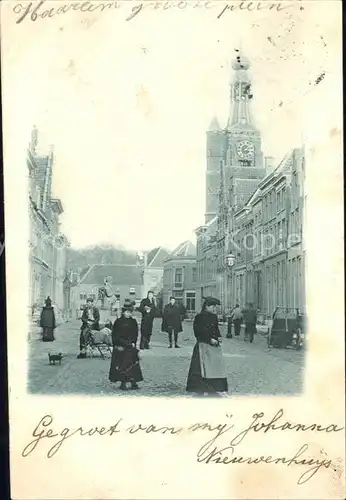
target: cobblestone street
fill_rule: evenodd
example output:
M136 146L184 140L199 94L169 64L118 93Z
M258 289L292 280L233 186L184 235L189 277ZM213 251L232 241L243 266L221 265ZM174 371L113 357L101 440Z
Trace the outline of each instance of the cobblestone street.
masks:
M112 384L108 381L108 375L110 363L110 355L106 353L106 359L102 359L98 353L88 359L77 359L79 342L80 322L75 320L61 325L55 332L56 342L43 343L37 334L30 342L29 384L28 388L31 393L42 394L79 394L128 396L132 397L147 396L191 396L185 392L185 387L194 340L191 322L184 322L184 330L179 339L180 349L168 349L167 336L160 331L161 319L155 320L150 350L141 351L141 364L144 380L141 384L141 390L134 393L130 391L125 393L118 389L118 385ZM228 374L229 394L241 395L256 394L260 395L299 394L303 389L304 366L304 353L299 351L274 349L268 350L265 337L256 334L253 345L243 341L243 337L226 339L226 327L221 327L223 339L223 349ZM61 352L64 356L61 365L49 365L48 352L53 353Z

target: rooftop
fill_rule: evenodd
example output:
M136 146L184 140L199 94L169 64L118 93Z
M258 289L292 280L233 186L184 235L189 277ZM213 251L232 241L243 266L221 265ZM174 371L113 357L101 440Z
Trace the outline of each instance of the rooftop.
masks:
M108 278L110 285L116 286L123 285L131 285L129 286L142 285L143 280L140 267L133 265L111 264L93 264L80 280L79 284L98 285L102 285L105 278Z
M196 257L196 248L194 244L191 241L187 240L182 243L171 253L170 257Z
M150 267L163 267L164 260L169 256L169 251L166 249L160 246L155 248L148 253L147 262L147 266Z

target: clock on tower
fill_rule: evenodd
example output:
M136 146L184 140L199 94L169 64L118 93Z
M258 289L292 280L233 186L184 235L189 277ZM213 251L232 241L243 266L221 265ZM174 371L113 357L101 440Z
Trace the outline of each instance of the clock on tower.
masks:
M238 142L236 148L238 157L242 160L252 160L254 156L254 152L255 148L253 143L247 140L243 140L243 141Z

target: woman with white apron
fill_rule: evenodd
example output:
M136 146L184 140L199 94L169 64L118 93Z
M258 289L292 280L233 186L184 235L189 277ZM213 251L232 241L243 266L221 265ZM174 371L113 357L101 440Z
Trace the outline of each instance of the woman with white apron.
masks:
M216 314L216 306L220 304L220 300L210 297L205 299L201 312L196 315L193 326L195 336L197 341L193 351L188 377L186 391L204 395L222 395L228 391L227 377L221 347L221 336L218 325L218 318Z

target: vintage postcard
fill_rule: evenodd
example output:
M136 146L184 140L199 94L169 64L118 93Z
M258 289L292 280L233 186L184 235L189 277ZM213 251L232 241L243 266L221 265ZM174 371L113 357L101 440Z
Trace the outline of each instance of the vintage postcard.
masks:
M81 0L2 0L1 5L1 52L3 118L11 485L13 499L345 499L345 454L342 119L341 2L337 0Z

